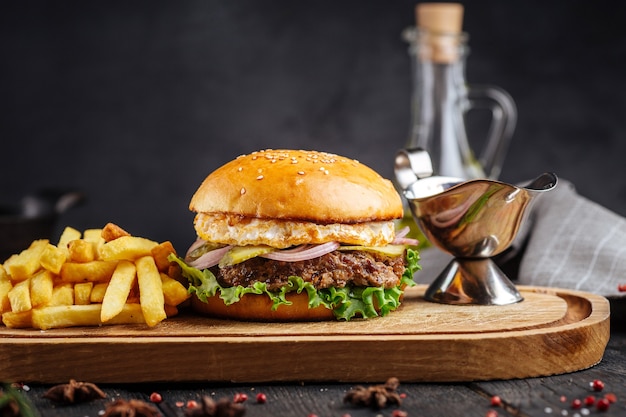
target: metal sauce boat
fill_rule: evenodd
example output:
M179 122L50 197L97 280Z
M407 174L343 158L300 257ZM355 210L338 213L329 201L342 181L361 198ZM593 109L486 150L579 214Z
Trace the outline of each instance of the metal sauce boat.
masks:
M466 180L458 178L434 176L429 154L424 149L400 149L395 158L395 175L411 210L414 219L426 237L433 245L455 257L431 284L425 294L426 300L450 304L504 305L522 301L522 297L509 279L490 258L501 253L509 247L526 221L537 197L557 186L557 176L546 172L524 186L516 186L497 181L485 179Z

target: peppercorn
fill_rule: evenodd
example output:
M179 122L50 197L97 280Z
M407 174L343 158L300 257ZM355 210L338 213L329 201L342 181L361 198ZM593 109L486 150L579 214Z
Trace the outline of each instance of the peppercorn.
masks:
M594 379L591 385L592 385L593 390L598 392L603 390L604 388L604 383L600 380L596 379L595 381Z
M606 398L603 398L597 401L596 408L600 411L606 411L609 409L610 403Z

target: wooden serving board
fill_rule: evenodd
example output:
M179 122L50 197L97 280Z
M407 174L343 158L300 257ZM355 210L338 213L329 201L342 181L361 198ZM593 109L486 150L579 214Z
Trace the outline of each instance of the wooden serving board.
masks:
M190 312L167 320L151 329L141 325L123 325L47 330L0 328L0 380L51 383L67 382L70 378L99 383L165 381L222 381L245 382L312 381L375 382L394 376L405 382L432 382L524 378L571 372L593 366L601 360L609 337L609 302L601 296L575 291L535 287L518 287L525 301L507 306L459 306L430 303L423 299L425 285L407 289L401 309L382 318L344 322L288 323L260 323L229 321L196 316Z

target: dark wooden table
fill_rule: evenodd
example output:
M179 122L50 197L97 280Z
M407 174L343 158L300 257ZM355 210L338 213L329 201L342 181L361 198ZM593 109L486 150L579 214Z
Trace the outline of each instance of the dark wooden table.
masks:
M209 396L216 400L223 398L233 399L237 393L245 393L248 398L243 404L246 409L246 416L332 417L399 416L404 412L409 416L470 416L483 417L488 415L489 410L496 410L499 416L531 416L535 417L600 415L607 416L626 416L626 322L616 320L617 316L623 317L620 307L615 310L612 305L611 337L603 359L599 364L589 369L573 373L548 377L517 380L440 384L421 383L417 384L400 384L398 391L403 397L401 406L391 406L378 410L354 406L343 402L345 394L357 385L351 384L321 384L304 382L299 384L254 384L220 385L209 383L177 384L105 385L99 386L109 395L107 399L69 406L57 405L42 397L49 385L27 385L26 396L43 417L81 417L102 415L107 403L115 399L140 399L150 403L150 396L154 391L162 395L163 401L156 405L164 417L184 416L184 405L190 400L198 401L203 396ZM571 405L573 400L577 398L583 401L589 395L601 398L610 393L614 394L617 399L606 412L598 410L595 405L574 409ZM595 393L590 385L595 379L604 382L604 390ZM502 398L502 406L497 407L491 406L491 397L496 395ZM264 393L268 401L262 405L256 402L257 393ZM280 358L275 358L269 368L280 365Z

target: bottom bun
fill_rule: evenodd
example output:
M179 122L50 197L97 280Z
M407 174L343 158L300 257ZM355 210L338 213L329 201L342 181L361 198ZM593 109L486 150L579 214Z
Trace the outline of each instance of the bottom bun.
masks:
M249 321L315 321L336 320L333 311L323 306L313 308L309 308L308 304L309 298L305 292L299 294L294 292L286 294L286 299L292 303L291 305L280 305L276 310L272 310L272 302L267 296L263 295L247 294L243 295L239 301L230 305L226 305L218 295L208 298L206 303L201 301L194 295L191 299L191 305L193 310L199 313L215 317Z

